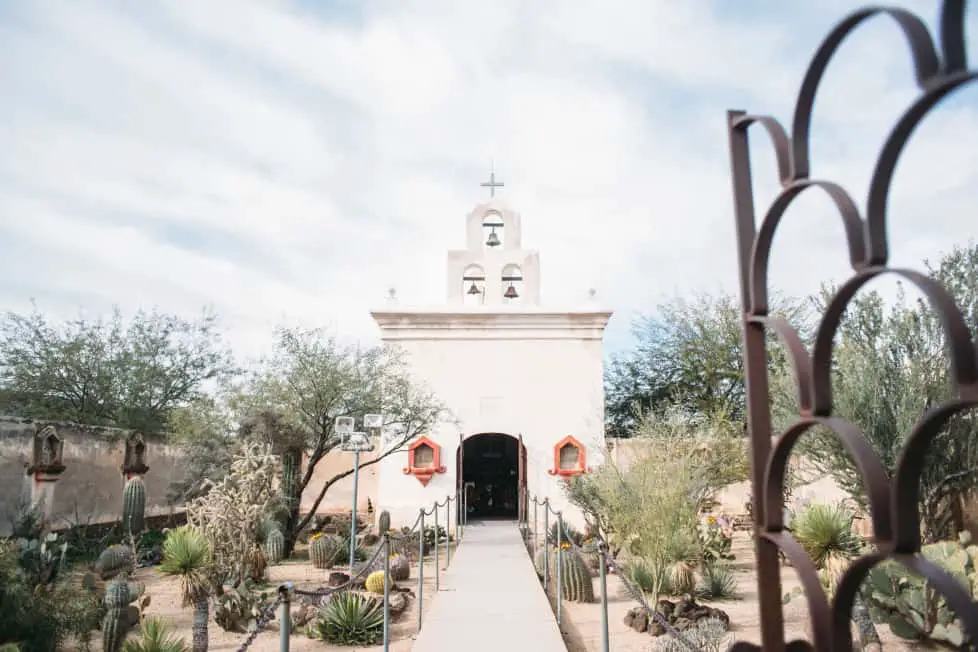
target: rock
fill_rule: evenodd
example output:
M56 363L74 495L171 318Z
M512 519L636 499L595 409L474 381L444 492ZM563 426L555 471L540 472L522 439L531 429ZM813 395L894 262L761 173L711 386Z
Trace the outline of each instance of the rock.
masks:
M646 631L649 625L648 616L643 607L635 607L626 612L624 619L624 624L637 632L642 633Z
M668 600L660 600L656 605L656 609L672 627L680 631L687 630L701 620L715 618L721 621L728 629L730 620L728 614L720 609L698 604L692 598L684 598L675 603ZM666 633L665 626L651 618L647 628L651 636L660 636Z
M389 610L392 615L396 615L401 613L406 609L408 602L407 598L404 593L397 592L389 594Z
M345 573L335 571L328 574L327 586L333 588L345 585L350 579L349 575Z
M303 604L292 610L290 616L291 623L293 630L303 627L314 619L318 611L316 606L309 604Z

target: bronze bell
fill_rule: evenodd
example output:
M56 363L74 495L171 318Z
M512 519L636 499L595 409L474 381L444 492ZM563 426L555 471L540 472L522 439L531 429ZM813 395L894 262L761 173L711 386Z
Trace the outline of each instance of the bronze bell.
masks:
M476 281L472 281L472 283L468 290L467 289L467 294L472 295L476 295L480 294L480 291L475 282Z
M513 283L510 283L509 287L505 291L503 296L508 299L514 299L520 297Z
M491 247L495 247L500 245L501 243L500 239L495 230L495 227L493 227L487 239L486 246Z

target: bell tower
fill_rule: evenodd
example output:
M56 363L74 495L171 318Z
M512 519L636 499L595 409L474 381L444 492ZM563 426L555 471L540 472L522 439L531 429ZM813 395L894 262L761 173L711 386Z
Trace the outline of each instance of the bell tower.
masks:
M466 216L466 249L449 251L447 259L447 296L449 304L475 307L540 306L540 282L539 255L536 250L522 249L521 216L495 197L495 190L505 184L496 181L493 169L489 181L480 184L490 189L490 201L478 205Z

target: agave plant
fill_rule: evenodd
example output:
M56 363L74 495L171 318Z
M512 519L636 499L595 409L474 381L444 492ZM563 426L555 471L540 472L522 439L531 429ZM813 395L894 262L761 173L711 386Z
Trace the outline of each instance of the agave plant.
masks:
M122 652L191 652L183 638L177 638L171 634L168 627L160 620L156 618L147 618L142 621L138 638L126 640L122 648Z
M309 628L310 636L334 645L374 645L380 642L383 636L384 611L382 602L362 594L350 591L343 591L333 595L323 607Z

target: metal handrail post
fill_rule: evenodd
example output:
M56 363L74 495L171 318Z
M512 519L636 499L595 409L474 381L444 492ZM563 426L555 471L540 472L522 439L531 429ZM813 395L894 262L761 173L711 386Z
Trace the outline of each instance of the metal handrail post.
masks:
M543 577L543 585L545 592L548 590L549 584L549 526L549 499L545 499L543 504L544 506L544 532Z
M292 585L292 582L286 582L279 586L278 590L280 597L278 618L280 626L280 652L289 652L290 647L291 625L290 609Z
M439 553L439 538L438 534L439 530L438 507L438 503L436 502L433 507L434 525L434 568L435 572L434 579L434 588L436 592L440 589L440 575L439 568L440 564Z
M601 619L602 641L602 652L609 652L610 646L608 611L607 576L607 565L605 555L605 550L603 544L599 544L599 569L601 600Z
M390 571L390 556L391 548L390 537L388 533L384 533L384 564L383 623L383 652L389 652L390 648L390 590L391 586Z
M556 604L556 621L559 628L562 618L562 596L563 582L562 571L564 565L562 543L563 545L563 525L562 512L557 512L557 550L555 555L556 567L556 580L555 584Z
M451 565L451 559L451 513L452 497L448 496L446 499L446 532L445 541L446 567Z
M425 544L425 511L422 507L420 511L419 553L419 569L418 571L417 594L418 605L417 626L419 633L422 626L423 598L424 566Z

